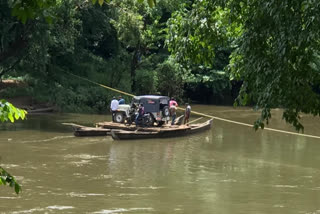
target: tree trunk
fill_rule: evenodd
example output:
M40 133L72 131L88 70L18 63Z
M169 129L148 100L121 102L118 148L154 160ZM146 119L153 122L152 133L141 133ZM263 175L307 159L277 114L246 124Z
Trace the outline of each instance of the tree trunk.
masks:
M22 50L26 47L27 47L27 41L22 37L18 37L14 42L8 49L3 52L0 53L0 63L4 62L7 59L13 56L17 56L21 51Z
M140 45L138 42L138 44L133 55L133 57L131 61L131 78L132 82L131 87L132 92L136 91L135 90L136 84L136 70L138 66L140 54Z

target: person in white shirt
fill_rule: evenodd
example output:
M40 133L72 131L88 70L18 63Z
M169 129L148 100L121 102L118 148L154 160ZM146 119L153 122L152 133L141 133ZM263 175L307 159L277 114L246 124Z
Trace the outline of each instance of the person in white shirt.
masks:
M111 102L110 109L112 113L112 121L115 122L115 114L118 108L119 104L118 99L117 101L116 97L113 97L112 101Z

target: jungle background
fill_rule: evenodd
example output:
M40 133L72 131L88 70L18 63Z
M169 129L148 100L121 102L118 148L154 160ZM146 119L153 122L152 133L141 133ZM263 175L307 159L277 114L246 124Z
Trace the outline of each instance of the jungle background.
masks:
M251 105L256 110L261 110L261 116L254 125L263 127L264 122L269 123L272 108L283 108L283 119L295 126L298 130L303 129L300 119L300 113L306 113L316 116L320 114L320 98L319 94L320 76L320 16L320 2L316 0L281 1L241 0L204 0L200 1L138 0L32 0L0 0L0 78L2 82L0 96L4 98L23 97L31 103L43 103L56 106L62 112L103 113L107 112L111 98L119 95L72 76L74 74L98 83L138 95L147 94L159 94L173 96L180 102L227 105ZM128 102L130 97L125 97Z
M236 82L230 81L228 75L223 69L229 63L230 47L222 47L216 49L215 67L209 68L194 64L185 69L169 52L166 43L168 28L167 22L173 12L184 7L183 1L160 1L152 8L147 4L129 0L125 1L116 0L102 5L76 1L62 1L46 11L46 16L29 19L23 23L13 16L8 1L1 0L0 16L1 20L0 33L1 37L0 76L3 81L0 96L12 100L20 106L24 103L44 103L57 106L60 111L68 112L97 113L104 113L108 111L110 101L113 96L118 94L82 80L70 75L71 73L108 86L138 95L147 94L160 94L174 97L181 102L191 101L198 103L223 104L232 104L239 88ZM127 103L130 98L125 96Z

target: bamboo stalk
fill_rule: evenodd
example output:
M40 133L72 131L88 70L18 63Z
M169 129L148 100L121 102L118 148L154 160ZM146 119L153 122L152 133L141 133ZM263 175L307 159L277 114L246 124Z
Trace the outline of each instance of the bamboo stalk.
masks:
M194 120L187 123L188 124L192 123L199 120L203 118L204 117L199 117L201 118L198 118Z

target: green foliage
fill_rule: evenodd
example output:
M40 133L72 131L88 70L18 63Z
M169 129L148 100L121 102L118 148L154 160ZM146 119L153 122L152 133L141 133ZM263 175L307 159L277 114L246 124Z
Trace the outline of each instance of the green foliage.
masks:
M113 0L110 5L114 6L115 15L113 20L111 22L117 31L117 35L122 47L124 47L131 56L130 68L132 83L132 88L133 92L137 88L135 82L137 78L136 75L142 64L151 57L154 53L158 53L164 49L165 31L165 23L172 10L180 7L179 3L183 1L179 0L174 2L165 0L159 2L156 6L151 8L144 4L139 4L138 2L129 0ZM152 66L146 69L151 70L151 67ZM144 65L144 70L147 68Z
M227 14L228 16L228 11L216 6L214 1L197 1L191 5L186 4L184 9L181 10L174 13L172 18L169 19L168 24L168 31L167 44L169 49L174 55L178 62L185 64L201 64L207 66L211 65L215 56L215 48L219 45L228 46L227 39L228 25ZM192 9L188 9L190 6Z
M3 99L1 100L0 101L0 121L3 122L10 120L12 123L16 120L21 119L25 119L27 112L18 108L17 108L10 103ZM0 186L3 185L9 184L10 187L13 187L17 195L21 190L21 189L20 185L16 182L15 178L6 171L0 166Z
M314 69L317 54L319 50L320 29L318 25L320 19L318 15L320 11L320 2L315 0L307 1L303 0L293 1L285 0L280 2L276 1L265 1L255 0L251 1L231 0L211 1L205 0L194 2L175 14L169 21L167 43L170 50L180 62L186 65L193 63L200 63L213 68L215 48L222 46L230 46L232 50L230 65L228 67L232 78L244 81L237 102L243 104L254 103L256 109L262 109L261 118L256 122L256 127L263 127L263 123L271 118L270 108L279 107L284 108L283 118L295 126L298 131L304 128L299 121L299 113L310 113L314 115L320 115L320 100L319 93L314 89L319 86L320 74L318 68Z
M58 0L11 0L9 5L12 10L12 16L14 16L24 24L29 20L35 19L41 17L45 18L45 20L49 23L51 23L53 19L57 17L52 13L51 9L58 7L63 3L65 3L65 2ZM111 1L109 0L91 0L94 5L97 1L101 7L104 3L108 3ZM154 7L156 3L156 0L148 0L146 1L150 7ZM77 7L81 7L82 5L80 4L84 4L88 1L84 1L83 3L78 3ZM141 4L145 1L143 0L136 0Z
M135 80L137 84L136 85L135 91L137 95L150 94L155 94L156 92L156 73L157 72L148 70L142 69L138 69L136 72L136 78Z
M19 23L11 14L1 13L6 22L0 30L3 38L2 43L3 50L0 54L0 77L23 77L26 81L28 87L21 89L8 89L1 95L28 95L34 97L37 101L55 104L63 111L74 112L106 112L110 99L115 93L84 82L80 79L72 77L69 72L99 83L128 92L140 94L161 93L183 98L185 87L197 88L197 85L205 84L210 92L220 93L224 85L228 85L220 75L222 67L226 66L224 57L218 58L223 60L215 62L215 68L207 69L199 69L199 65L191 64L189 68L183 70L176 60L168 59L169 55L164 44L166 33L166 22L170 17L172 12L184 5L182 0L175 1L163 0L151 7L144 1L119 0L107 1L80 2L75 0L69 1L59 1L45 9L56 17L49 23L39 16L32 19L28 19L25 24ZM17 35L23 35L24 45L17 49L12 45L22 39ZM2 58L1 53L11 53ZM8 11L9 5L2 11ZM212 73L217 70L217 75ZM217 79L222 81L213 81Z
M21 191L22 190L20 185L16 182L15 178L11 175L5 170L1 167L0 168L0 186L3 185L7 185L7 183L10 187L14 188L16 194L19 194Z
M183 87L187 77L186 74L187 72L177 63L171 58L170 58L158 65L156 69L158 82L158 86L157 86L160 93L160 94L165 95L172 97L176 97L177 99L181 99L182 96L183 98Z
M52 22L53 15L49 12L52 7L56 6L57 2L56 0L14 0L12 1L8 1L10 2L10 6L12 9L12 15L14 16L24 24L25 24L28 19L34 19L40 17L44 17L48 22Z
M71 72L89 79L103 84L130 92L130 87L131 81L129 71L130 57L119 47L115 30L110 23L109 9L107 5L99 6L88 5L82 10L77 10L76 1L66 1L56 6L53 10L58 15L53 23L49 24L43 21L37 20L31 20L27 23L33 24L33 32L30 32L28 43L28 48L25 49L26 53L22 52L23 57L15 67L8 73L11 77L20 76L24 76L28 86L24 90L25 95L29 95L41 102L48 102L56 104L62 111L83 112L106 112L109 105L109 99L113 93L104 89L95 87L83 82L79 79L71 78L67 72ZM15 92L10 89L1 94L13 95L24 91L16 88ZM11 66L3 63L0 66L6 69ZM7 17L9 21L11 17Z
M27 112L24 110L17 108L10 103L3 99L1 99L0 102L0 121L3 122L8 121L8 120L13 123L15 120L22 119L22 120L25 119Z
M142 13L146 13L147 8L145 5L136 3L135 1L129 1L131 0L123 1L122 0L112 2L118 6L114 8L116 14L115 19L111 21L111 22L117 31L118 37L121 42L128 48L134 48L141 43L143 43L144 35L144 22L143 17L140 11L140 10L144 11Z

